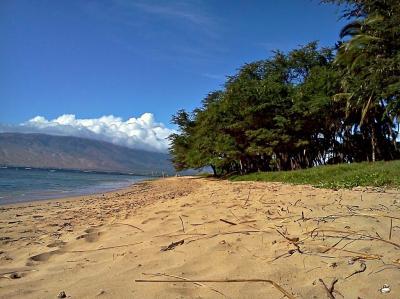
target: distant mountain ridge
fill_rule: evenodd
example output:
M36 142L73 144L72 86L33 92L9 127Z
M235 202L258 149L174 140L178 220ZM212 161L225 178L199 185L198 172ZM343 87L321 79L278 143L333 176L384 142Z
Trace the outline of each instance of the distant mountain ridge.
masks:
M16 166L42 168L50 168L84 170L114 172L131 173L145 175L159 175L163 172L169 174L175 173L168 154L132 149L112 144L107 142L77 137L48 135L44 134L0 133L0 165L5 166Z

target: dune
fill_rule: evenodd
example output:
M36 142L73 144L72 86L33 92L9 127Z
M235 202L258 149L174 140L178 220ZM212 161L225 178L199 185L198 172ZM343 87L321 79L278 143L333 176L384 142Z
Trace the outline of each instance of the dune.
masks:
M238 182L191 177L161 179L136 184L126 189L103 194L0 206L0 298L248 298L400 298L400 192L395 190L382 190L367 188L352 190L337 190L317 189L310 186L296 186L278 183Z

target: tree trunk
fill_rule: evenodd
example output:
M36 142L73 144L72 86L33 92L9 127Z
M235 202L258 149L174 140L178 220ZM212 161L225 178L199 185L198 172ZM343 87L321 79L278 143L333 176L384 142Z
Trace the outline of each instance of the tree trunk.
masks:
M390 135L389 140L391 136L392 139L392 142L395 150L397 150L397 134L394 133L392 128L389 124L389 131Z
M372 154L372 162L375 162L376 160L376 143L377 145L376 138L376 133L375 124L372 124L371 133L371 138Z
M210 165L213 171L213 176L216 177L217 176L216 169L214 165Z
M241 157L239 161L240 169L240 174L243 175L244 173L244 168L243 163Z

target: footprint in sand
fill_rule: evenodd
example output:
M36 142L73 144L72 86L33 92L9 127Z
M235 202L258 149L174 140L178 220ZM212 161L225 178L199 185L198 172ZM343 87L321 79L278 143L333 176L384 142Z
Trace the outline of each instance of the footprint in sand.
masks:
M26 276L26 274L30 272L37 271L36 269L31 269L27 267L18 267L20 268L4 269L1 271L0 272L0 278L17 279L19 279L25 276Z
M37 262L42 262L47 261L49 260L51 256L62 253L58 250L54 250L56 251L47 252L35 255L30 257L29 260Z
M27 265L33 265L32 262L44 262L49 260L52 256L62 254L69 251L65 251L65 248L61 249L61 247L63 247L67 245L67 243L63 241L59 240L56 241L47 245L47 247L59 247L59 249L53 251L42 253L32 256L28 259ZM95 228L89 228L84 231L86 233L82 235L81 235L76 238L77 240L84 239L85 241L90 243L98 241L102 233Z
M62 247L66 245L67 243L61 240L57 240L53 242L48 244L47 247L51 248L56 247Z
M94 227L90 227L88 228L83 232L90 234L88 233L93 233L98 231L98 229Z
M100 239L100 237L103 233L94 228L89 228L85 230L85 234L81 235L75 238L78 239L76 240L83 239L89 243L96 242Z

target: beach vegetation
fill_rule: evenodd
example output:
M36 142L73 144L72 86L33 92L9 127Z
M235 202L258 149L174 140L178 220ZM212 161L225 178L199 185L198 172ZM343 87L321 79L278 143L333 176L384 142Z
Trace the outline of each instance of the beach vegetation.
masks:
M380 161L373 163L364 162L358 163L330 165L321 166L305 169L291 171L269 172L259 172L248 174L242 176L238 175L232 176L229 178L234 181L255 181L280 182L294 184L307 184L315 187L336 189L343 188L351 188L363 186L374 187L400 188L400 160L394 161Z

